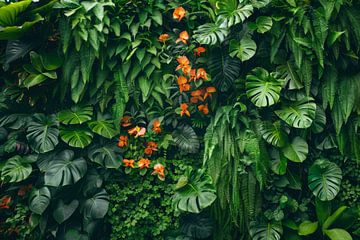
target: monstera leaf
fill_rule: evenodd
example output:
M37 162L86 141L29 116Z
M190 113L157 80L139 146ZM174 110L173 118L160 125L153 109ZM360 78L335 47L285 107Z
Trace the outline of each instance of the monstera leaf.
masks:
M81 208L84 215L86 217L94 219L98 219L103 218L106 214L108 210L109 202L109 197L105 189L103 189L98 192L94 194L91 198L86 199Z
M63 200L61 198L57 203L55 210L53 212L53 216L56 221L60 224L67 220L67 219L71 217L71 216L79 206L79 201L75 199L68 204L65 204Z
M66 124L81 124L88 121L92 119L93 110L92 106L74 106L70 108L72 109L64 110L58 113L58 118L61 123Z
M115 150L116 146L112 143L110 143L106 145L98 145L91 148L88 155L90 160L99 164L103 166L103 167L115 169L119 168L121 164L121 157L116 155Z
M198 150L200 145L199 140L193 128L188 125L184 125L177 128L172 134L173 140L175 143L179 148L181 152L186 153L196 153Z
M201 44L205 44L214 45L218 43L222 43L225 39L228 34L228 29L223 25L215 23L206 23L206 24L199 26L194 32L194 33L193 37Z
M313 193L318 198L323 201L330 201L334 199L339 192L342 178L342 172L340 168L334 163L326 159L317 159L314 163L309 170L308 181L309 187Z
M269 122L265 122L261 127L260 131L263 138L267 142L272 145L278 147L282 147L287 143L288 139L287 135L283 129L283 128L280 121L278 121L274 123Z
M173 203L176 208L183 211L194 213L199 213L203 209L209 206L214 202L216 198L215 189L212 183L211 177L205 173L205 170L199 169L196 171L190 168L188 168L185 174L179 180L176 186L176 192L173 198Z
M213 230L213 226L214 224L211 218L205 215L205 214L199 213L201 214L192 214L184 216L181 220L181 232L186 236L192 237L194 239L205 239L211 236Z
M243 62L248 60L254 56L256 51L257 47L256 43L251 38L247 37L245 37L239 42L235 40L234 39L230 41L229 49L230 53L229 53L231 57L237 57Z
M29 207L31 211L37 214L41 215L46 209L50 203L51 198L51 194L48 188L47 187L43 187L39 189L33 189L30 195L29 200Z
M58 143L58 136L59 134L58 123L55 115L51 115L47 116L43 114L34 114L31 121L29 122L27 130L27 134L26 136L29 142L30 146L35 152L40 153L45 153L53 150Z
M282 151L285 157L294 162L302 162L307 159L306 158L308 153L308 145L306 141L300 137L295 137L293 140L293 141L283 148L282 147Z
M99 135L109 139L113 138L117 133L114 124L112 120L96 120L98 121L93 121L88 123L88 125L93 132L99 134Z
M295 128L307 128L311 126L316 114L316 104L314 103L312 98L306 98L302 100L283 105L281 109L275 111L275 114L284 121L291 126Z
M242 6L237 4L240 1L235 0L221 0L223 1L219 1L219 3L217 6L219 10L218 11L219 15L217 20L223 23L228 27L244 22L247 18L251 16L253 12L253 8L251 4Z
M269 74L268 71L259 67L252 70L251 74L247 75L246 80L246 90L247 95L254 104L259 107L267 107L273 105L279 101L280 96L280 92L282 88L284 81L283 79L276 79L276 73Z
M19 182L24 180L29 177L32 171L32 166L24 159L19 156L14 156L6 161L4 165L2 165L0 169L1 171L1 180L8 182Z
M271 17L265 16L261 16L257 18L256 21L257 32L262 33L264 33L270 30L273 24L272 19Z
M85 159L81 158L74 160L74 152L70 150L65 150L54 156L54 158L49 161L45 174L44 181L45 179L45 185L50 186L54 186L54 187L70 185L75 183L83 177L87 171L87 164Z
M89 130L81 128L62 128L60 131L60 135L62 140L68 144L69 146L77 148L84 148L89 145L92 141L93 135Z
M250 235L252 240L280 240L282 235L283 231L281 224L277 223L263 223L251 222L250 225Z

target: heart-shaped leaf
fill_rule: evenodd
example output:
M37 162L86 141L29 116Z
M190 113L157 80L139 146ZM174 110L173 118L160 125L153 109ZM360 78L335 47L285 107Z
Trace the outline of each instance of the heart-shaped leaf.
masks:
M61 123L66 124L81 124L88 121L92 119L93 110L92 106L76 106L78 105L71 107L71 109L64 110L58 113L58 118Z
M79 148L84 148L90 144L92 142L93 134L89 131L85 129L79 128L62 128L60 131L60 135L62 140L70 146L72 147Z
M75 211L79 205L79 201L75 199L68 204L65 204L63 200L61 198L57 203L55 210L53 212L53 216L56 221L60 224L67 220L67 219L71 217L71 216Z
M87 164L85 159L81 158L73 160L74 156L74 152L70 150L64 150L58 154L54 156L54 157L48 164L47 168L45 172L45 185L49 186L53 186L55 187L69 185L73 184L80 180L85 174L87 171Z
M230 41L229 49L230 53L229 53L231 57L237 57L243 62L248 60L254 56L256 52L257 46L255 42L251 38L247 37L245 37L239 42L235 40L234 39Z
M107 193L104 189L103 189L98 192L94 194L91 198L86 199L82 206L82 210L85 217L90 217L88 218L96 219L103 218L106 214L108 210L109 202L109 197Z
M19 182L24 180L29 177L32 171L32 165L24 161L23 160L20 156L14 156L6 161L4 165L0 167L1 173L1 180L8 182Z
M45 153L53 150L58 143L58 136L59 134L58 123L55 115L51 115L47 116L43 114L34 114L31 120L28 125L27 132L26 136L29 142L30 146L35 152L40 153Z
M342 172L340 168L334 163L326 159L317 159L314 163L309 170L308 181L309 187L313 193L318 198L323 201L330 201L334 199L339 192L342 178Z
M46 209L50 203L51 198L51 194L48 188L47 187L43 187L39 189L33 189L30 195L29 200L29 207L31 211L37 214L41 215Z
M93 132L99 134L99 135L109 139L114 137L117 133L117 131L112 120L100 120L96 121L93 121L88 123L88 125Z
M285 157L294 162L302 162L306 159L308 152L308 145L306 141L300 137L295 137L292 142L283 148L282 147L282 151Z
M90 160L99 164L103 166L104 167L109 168L116 169L120 167L122 158L121 157L116 155L115 150L116 146L112 143L105 145L98 145L91 148L88 155Z

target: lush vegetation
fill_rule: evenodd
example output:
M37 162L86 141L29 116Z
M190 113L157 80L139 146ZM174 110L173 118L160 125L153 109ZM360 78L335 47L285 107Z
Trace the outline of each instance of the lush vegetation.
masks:
M295 240L308 239L353 240L360 238L360 70L360 2L348 0L205 0L183 1L157 0L84 0L0 1L0 186L0 239L208 239Z

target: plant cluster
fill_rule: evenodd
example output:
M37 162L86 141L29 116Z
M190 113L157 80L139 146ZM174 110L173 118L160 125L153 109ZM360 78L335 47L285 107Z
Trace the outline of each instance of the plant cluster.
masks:
M357 1L345 0L207 0L185 1L155 0L142 1L112 0L48 0L42 1L21 0L17 1L0 1L0 188L0 239L189 239L295 240L308 239L351 240L360 237L359 175L360 147L360 6Z

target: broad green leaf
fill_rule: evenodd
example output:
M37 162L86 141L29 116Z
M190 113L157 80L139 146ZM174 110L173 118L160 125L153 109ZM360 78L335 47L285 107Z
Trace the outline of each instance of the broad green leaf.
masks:
M322 229L323 231L329 229L335 221L339 219L342 215L348 208L347 206L341 206L331 215L326 219L322 227Z
M278 102L280 98L280 92L284 83L283 79L277 79L275 73L268 74L268 71L259 67L252 70L251 74L247 75L246 80L246 91L247 95L251 100L257 107L266 107L271 106Z
M213 23L207 23L205 24L200 26L194 31L194 35L193 36L200 44L213 45L214 45L218 43L222 43L225 39L228 34L228 29L225 27L221 25Z
M330 201L334 199L338 193L340 189L341 182L342 176L342 172L340 168L336 164L325 159L317 159L314 163L309 170L308 181L309 187L313 193L318 198L323 201Z
M31 164L24 162L22 158L21 157L17 155L7 160L4 165L0 165L1 175L1 180L5 182L19 182L24 180L28 178L32 171L32 167Z
M326 115L322 107L318 106L317 105L316 110L315 118L311 127L311 130L315 133L322 133L326 126Z
M29 142L30 146L35 152L40 153L45 153L53 150L58 143L58 138L59 134L58 123L54 114L47 116L43 114L34 114L31 121L29 122L27 130L27 134L26 136Z
M89 128L95 133L99 134L99 135L109 139L113 138L113 137L119 133L117 131L112 120L96 120L98 121L93 121L88 123Z
M145 102L147 99L148 98L151 87L151 81L145 77L144 76L140 76L138 80L140 89L141 90L143 102Z
M215 189L212 183L211 177L205 173L204 169L199 169L196 171L188 168L184 176L180 178L176 186L176 191L173 197L173 205L178 209L182 211L194 213L199 213L203 209L209 206L214 202L216 198Z
M276 115L291 126L295 128L306 128L310 127L312 123L315 118L316 108L316 104L314 103L312 98L306 99L307 98L303 99L303 100L295 102L284 104L280 110L276 110L275 113Z
M184 217L181 226L181 232L183 232L187 236L191 237L195 239L205 239L211 236L214 228L212 219L208 216L205 214L193 214L185 216Z
M308 152L308 145L306 141L300 137L295 137L293 140L293 141L283 148L282 147L282 151L285 157L294 162L302 162L306 160Z
M93 107L91 106L80 106L74 105L76 106L71 107L71 109L64 110L58 113L58 119L61 123L66 124L81 124L88 121L92 119L93 111Z
M51 198L51 194L48 188L47 187L43 187L39 189L33 189L31 192L29 199L29 207L31 211L37 214L42 215L45 210L46 210L50 203Z
M27 21L23 23L19 26L9 26L2 28L0 23L0 40L17 40L19 39L26 33L37 23L43 20L43 18L38 14L36 14L32 19L31 21Z
M108 210L109 202L109 197L107 193L104 189L102 189L89 198L85 200L85 201L81 206L82 211L85 217L91 218L94 219L99 219L103 218L106 214Z
M42 74L30 74L23 82L23 86L29 89L30 88L38 85L42 83L48 79L48 77Z
M188 125L183 125L185 126L179 126L174 132L173 130L172 136L173 140L182 153L195 153L198 151L200 144L199 140L193 128Z
M52 214L57 223L61 224L62 223L71 217L71 216L75 211L79 205L79 201L75 199L68 204L65 204L63 200L61 198L57 203L56 208L54 209Z
M74 152L70 150L65 150L54 156L54 157L49 163L47 168L45 171L45 175L44 179L45 181L45 185L54 187L70 185L77 182L86 174L87 170L87 164L85 159L81 158L77 159L73 159L74 157Z
M92 141L93 135L89 130L80 128L63 128L61 129L60 130L60 135L62 140L70 146L72 147L79 148L84 148L89 145Z
M282 227L280 223L265 223L251 222L250 225L250 231L249 229L250 235L252 240L280 240L283 233L283 231Z
M351 240L353 239L349 233L346 230L342 229L338 229L334 228L336 229L325 230L324 233L332 240Z
M219 12L218 21L226 25L228 28L232 26L240 23L245 21L246 19L252 15L253 11L253 6L249 4L247 5L238 5L236 0L222 0L224 1L219 1L217 5L219 8Z
M288 141L288 137L284 130L282 128L281 123L282 122L278 121L274 123L273 124L269 122L265 122L262 126L260 130L261 133L263 138L264 139L270 144L277 147L283 147Z
M262 33L264 33L270 30L272 26L273 22L272 23L272 18L267 16L259 16L261 17L257 17L256 22L257 28L257 32Z
M122 158L115 153L115 148L116 148L115 144L111 143L103 146L95 146L90 149L88 155L90 160L99 164L103 166L104 167L112 169L116 169L120 167Z
M25 1L21 1L13 3L8 4L4 6L0 7L0 26L4 27L9 26L15 25L18 21L19 17L20 14L26 10L31 3L33 1L29 0L23 0Z
M298 234L301 236L306 236L314 233L318 228L318 222L315 222L305 221L301 223L298 230Z
M237 57L243 62L248 60L254 56L256 52L257 47L255 41L248 37L245 37L239 42L235 40L234 39L230 41L229 49L229 53L231 57Z

